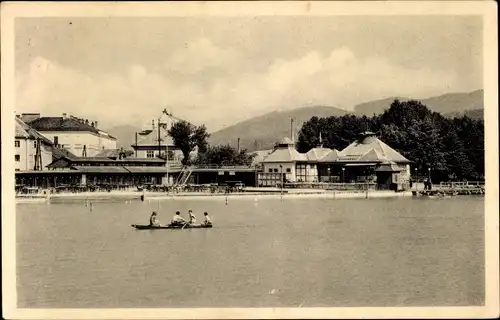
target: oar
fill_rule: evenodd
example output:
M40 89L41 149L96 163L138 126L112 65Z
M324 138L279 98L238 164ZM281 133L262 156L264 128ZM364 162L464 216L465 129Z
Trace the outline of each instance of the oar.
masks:
M181 230L189 223L186 222L181 229Z

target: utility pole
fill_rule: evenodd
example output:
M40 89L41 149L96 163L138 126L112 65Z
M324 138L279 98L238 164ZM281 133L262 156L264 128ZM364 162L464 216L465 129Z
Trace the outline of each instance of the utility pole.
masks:
M41 171L42 169L41 151L40 146L40 140L38 137L35 141L36 145L35 161L34 170L37 171Z
M138 141L138 134L139 133L135 132L135 158L137 158L137 149L138 145L137 147Z
M161 154L161 139L160 130L161 124L160 119L158 119L157 126L158 130L157 128L158 136L158 155L160 158Z

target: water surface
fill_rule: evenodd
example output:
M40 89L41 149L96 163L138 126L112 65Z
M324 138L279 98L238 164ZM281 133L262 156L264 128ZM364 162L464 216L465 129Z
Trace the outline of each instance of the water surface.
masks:
M190 201L186 200L94 202L92 212L81 200L70 203L17 205L17 269L18 307L56 308L179 307L299 307L382 306L459 306L484 304L484 198L468 196L442 200L434 199L373 199L369 200L287 199L232 199L227 203L217 200ZM151 210L158 210L160 222L168 222L176 209L186 214L190 207L202 220L202 212L208 210L216 227L210 229L137 231L129 226L135 223L147 223Z

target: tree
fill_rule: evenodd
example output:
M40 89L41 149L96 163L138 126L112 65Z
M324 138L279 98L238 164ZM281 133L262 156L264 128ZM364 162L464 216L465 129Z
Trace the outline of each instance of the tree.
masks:
M322 144L326 147L341 150L356 139L362 131L373 131L386 143L410 160L414 162L413 166L417 168L419 172L426 172L430 167L433 172L439 171L441 176L452 176L475 179L484 177L484 123L482 119L475 120L465 116L459 118L449 119L436 112L433 112L419 101L407 101L403 102L395 100L384 113L372 117L349 115L324 118L313 117L304 123L299 133L297 146L300 152L306 152L315 147L319 144L319 132L323 138Z
M198 127L193 125L186 121L180 121L171 126L168 132L172 138L175 145L177 147L181 150L184 156L182 162L184 165L188 164L190 159L189 156L196 146L199 152L203 152L207 150L208 145L207 140L210 135L208 134L204 125Z
M173 151L172 150L168 150L168 160L170 161L175 159L175 155ZM161 152L159 156L160 159L167 160L167 157L165 152Z
M248 153L246 149L240 150L240 153L234 148L229 145L219 145L215 146L209 146L205 152L198 154L196 161L197 164L202 165L251 165L252 162L255 155Z

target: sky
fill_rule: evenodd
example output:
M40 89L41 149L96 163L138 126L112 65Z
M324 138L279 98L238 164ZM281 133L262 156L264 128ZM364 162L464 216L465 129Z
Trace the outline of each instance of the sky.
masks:
M199 124L205 124L210 132L268 112L314 105L328 105L350 110L358 103L394 96L424 98L451 92L468 92L483 88L482 19L476 16L336 16L309 17L288 16L218 17L107 18L17 18L15 24L16 112L40 112L47 116L59 116L64 113L99 121L101 127L129 124L142 127L161 115L164 107L178 117Z

